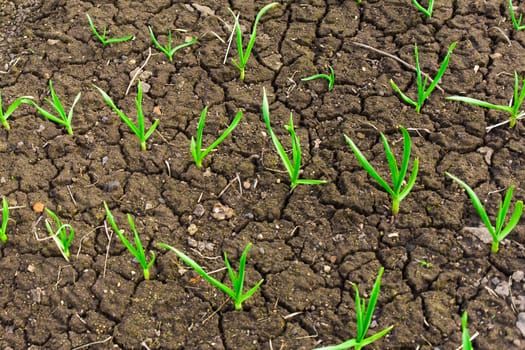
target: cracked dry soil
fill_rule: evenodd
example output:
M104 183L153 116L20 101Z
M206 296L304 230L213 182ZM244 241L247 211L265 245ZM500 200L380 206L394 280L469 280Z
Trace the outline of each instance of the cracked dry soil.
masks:
M445 95L462 94L505 104L512 94L512 70L523 73L525 34L511 28L505 1L459 0L436 2L433 18L427 20L406 0L364 0L360 6L353 1L321 0L287 1L266 14L258 28L258 37L242 83L233 65L222 63L227 46L216 35L227 41L232 20L228 7L238 10L246 32L264 1L131 1L29 0L0 2L0 85L5 103L21 95L33 95L40 103L48 94L48 79L68 108L77 92L83 93L73 119L74 136L36 114L33 108L24 106L11 117L12 131L0 130L0 193L6 196L12 209L8 229L9 241L0 247L0 345L1 349L307 349L340 342L355 335L352 282L365 294L370 290L380 265L385 267L372 333L394 324L391 334L368 347L372 349L456 349L461 344L460 315L467 309L475 349L524 349L525 341L516 324L519 312L525 311L525 227L519 224L496 255L469 228L481 224L465 193L443 176L447 170L473 186L493 217L503 188L516 184L515 198L525 198L524 128L521 121L513 131L504 126L487 133L485 127L503 120L506 116L444 100ZM411 129L415 157L420 157L420 173L414 190L402 204L399 218L390 224L388 196L363 172L342 136L348 134L386 177L387 167L377 129L385 133L400 154L399 124ZM92 87L94 83L106 90L123 110L134 117L135 85L126 97L131 72L146 61L150 42L146 26L151 25L165 43L167 30L184 29L188 32L173 31L175 43L198 34L198 43L177 53L172 64L154 49L141 77L150 87L142 102L150 124L157 117L161 124L142 153L137 141ZM239 313L225 297L183 266L173 254L157 249L158 241L180 247L210 271L220 269L224 250L235 262L248 242L255 244L248 258L247 287L264 277L262 289L247 301ZM272 120L279 137L285 139L284 125L292 111L305 156L303 177L328 179L324 186L300 186L290 193L288 181L259 114L263 86L269 92ZM440 85L445 93L436 90L419 115L394 96L388 82L392 77L411 97L415 92L414 73L393 59L353 44L361 42L413 63L413 43L418 43L424 72L435 73L451 41L459 41ZM125 213L132 213L145 246L158 254L150 281L143 280L139 266L115 237L108 241L102 202L107 200L120 226L128 232ZM238 109L245 111L242 121L230 137L205 159L205 170L194 167L188 147L203 106L210 106L204 145L225 128ZM71 261L67 263L50 240L36 240L46 236L42 218L31 207L41 201L77 229ZM90 14L99 28L107 24L111 35L135 34L134 41L103 47L89 32L85 12ZM328 93L325 81L301 82L299 78L327 70L329 64L336 72L336 88ZM224 217L212 214L220 207L234 210ZM431 269L420 265L421 260L432 263Z

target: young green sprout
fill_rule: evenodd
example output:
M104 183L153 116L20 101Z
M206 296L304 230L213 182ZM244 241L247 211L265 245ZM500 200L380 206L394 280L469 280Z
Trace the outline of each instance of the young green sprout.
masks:
M419 11L426 15L427 18L429 18L432 16L433 6L434 0L428 0L428 4L427 8L423 7L417 0L413 0L413 3Z
M286 151L274 132L271 126L269 112L269 105L265 89L263 87L262 115L273 143L289 175L291 183L290 185L292 190L298 185L301 184L317 185L326 183L326 180L306 179L299 179L302 153L301 152L300 141L294 129L292 114L290 112L290 117L289 124L285 126L285 127L290 134L292 147L292 159L289 158Z
M462 316L462 342L463 350L473 350L473 347L471 342L469 333L467 327L468 315L466 311L465 311Z
M139 140L142 151L146 150L146 143L147 139L151 136L157 127L159 122L158 119L154 121L150 128L146 131L145 127L143 111L142 110L142 84L139 80L138 85L138 93L135 102L137 110L137 124L135 125L132 120L117 107L107 93L99 87L95 85L94 86L101 94L104 100L117 114L125 123L136 136Z
M143 270L144 279L149 281L150 275L149 271L154 262L156 257L154 252L151 250L151 258L149 262L147 262L145 253L140 239L135 226L132 216L128 212L127 216L129 224L134 236L135 247L131 244L121 231L116 224L113 216L106 202L104 202L104 206L106 211L106 216L107 220L110 224L113 230L118 236L124 245L140 264Z
M194 160L197 167L202 167L202 161L204 157L214 149L233 131L240 121L243 115L242 111L239 111L229 126L209 147L202 151L202 136L205 123L205 119L207 114L208 107L206 106L201 113L198 125L196 139L192 136L190 144L190 150Z
M335 79L335 74L333 68L329 65L330 74L318 74L314 75L304 78L301 79L301 81L308 81L321 78L327 80L328 82L328 91L332 91L334 85Z
M9 218L9 209L7 200L4 196L2 199L2 222L0 228L0 240L4 243L6 243L8 238L7 235L7 225Z
M75 231L73 227L69 224L63 224L56 214L51 209L45 208L46 213L52 218L56 226L56 230L53 229L48 219L45 219L45 225L48 232L52 238L59 249L64 258L69 262L70 255L70 246L75 235Z
M341 350L352 349L359 350L385 336L393 327L393 325L367 338L365 338L369 328L377 301L380 290L381 277L384 271L382 266L380 269L372 290L369 301L368 306L366 305L366 301L360 299L359 291L357 285L353 284L355 292L356 318L357 332L357 336L338 345L314 349L317 350Z
M94 24L89 14L86 14L92 33L96 36L103 45L105 45L122 42L128 41L132 39L133 39L133 35L124 36L124 37L113 38L109 38L105 35L107 35L107 27L105 26L102 34L99 33Z
M351 148L357 159L361 165L369 174L373 178L379 183L392 198L392 214L395 218L399 211L399 204L408 194L414 186L418 172L419 162L418 158L414 159L412 171L408 181L403 190L402 188L408 169L409 161L411 153L411 141L410 136L407 130L400 126L404 139L404 148L401 168L398 168L397 162L395 157L389 146L388 141L383 133L380 133L391 174L392 180L392 187L384 180L372 166L351 139L345 135L345 140Z
M238 55L238 61L232 60L232 62L237 69L239 70L240 74L240 79L244 81L245 73L245 68L249 58L255 42L256 38L256 29L259 22L263 15L269 10L279 5L279 2L273 2L263 7L258 13L253 24L252 32L245 50L243 50L243 36L239 22L237 17L230 8L229 10L235 19L234 28L236 35L236 39Z
M511 20L515 29L519 31L519 30L523 30L525 29L525 25L521 25L522 19L522 14L520 14L518 20L516 20L514 9L512 2L512 0L508 0L509 9L511 17Z
M414 54L416 67L417 89L417 100L413 100L401 91L394 81L390 79L390 84L394 91L398 93L403 101L415 107L417 113L419 113L424 103L436 87L443 75L449 63L450 57L457 43L458 42L453 42L450 46L437 74L436 75L433 80L427 88L428 76L423 80L419 62L419 57L417 44L414 45Z
M53 88L52 82L50 79L49 83L49 87L51 95L51 99L45 97L45 99L55 110L58 114L58 117L52 114L41 107L31 100L24 101L34 106L43 117L49 120L65 127L68 134L73 135L72 125L71 124L73 115L73 111L75 106L78 102L80 98L81 94L80 92L77 94L71 107L67 115L65 111L61 101L56 94Z
M204 271L202 267L189 257L177 249L169 245L162 243L158 243L159 247L172 250L178 255L181 260L197 272L201 277L226 294L234 301L235 310L242 310L242 303L255 293L264 281L263 278L253 287L244 294L243 293L243 288L245 276L245 268L247 255L252 246L250 242L244 250L240 258L239 267L239 271L238 273L233 270L228 260L226 252L224 255L224 260L233 289L214 278Z
M173 48L171 47L172 41L171 31L168 32L168 41L167 46L164 46L159 43L151 27L148 26L149 31L151 39L154 45L162 52L167 56L170 62L173 62L173 57L176 52L181 49L189 46L197 42L198 38L196 36L189 41L179 45Z
M7 120L16 109L23 103L30 104L30 99L34 98L31 96L23 96L18 98L10 104L6 111L4 112L2 104L2 97L0 92L0 121L6 130L10 131L10 126Z
M497 253L499 249L499 244L514 228L518 223L521 217L523 209L523 201L520 200L516 202L514 211L506 226L504 226L506 218L508 214L514 188L512 185L507 191L503 203L500 202L498 213L496 219L496 223L495 228L492 224L483 205L474 191L464 182L458 178L447 172L444 172L447 176L459 184L466 191L470 198L474 207L480 216L483 223L489 232L493 240L491 250L492 253Z
M525 112L521 108L523 102L525 98L525 90L524 86L525 78L521 79L522 83L522 87L520 92L519 84L520 78L515 70L514 75L514 86L513 97L509 104L509 106L492 104L484 101L468 97L460 96L451 96L446 98L449 100L464 102L473 105L491 109L498 110L506 112L510 114L509 123L509 127L512 128L515 126L517 120L525 115Z

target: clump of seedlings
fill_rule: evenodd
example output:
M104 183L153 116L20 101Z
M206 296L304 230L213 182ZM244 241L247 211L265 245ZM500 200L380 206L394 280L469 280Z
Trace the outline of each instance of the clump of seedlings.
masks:
M54 91L52 82L50 79L49 84L49 88L52 99L46 98L45 99L55 110L58 114L58 117L52 114L41 107L31 100L23 101L34 106L43 117L49 120L65 127L68 134L73 136L73 130L71 125L73 116L73 111L75 106L78 102L81 96L80 92L77 94L71 107L67 115L65 110L60 100Z
M390 84L394 91L400 95L401 99L410 105L414 106L417 113L419 113L424 103L436 87L448 67L450 57L457 43L458 42L453 42L450 46L446 55L442 62L439 70L427 89L428 80L428 76L423 80L419 62L419 57L417 44L414 44L414 52L417 83L417 100L413 100L401 91L394 81L390 79Z
M208 108L206 105L200 116L198 125L196 138L192 137L190 143L190 150L194 160L197 167L202 167L202 161L204 157L214 149L233 131L240 121L243 114L241 110L238 112L229 126L209 147L204 150L202 148L202 139L206 116L207 114Z
M474 191L464 182L458 178L447 172L445 174L461 186L466 191L470 198L474 207L478 213L483 223L489 232L493 240L491 250L492 253L497 253L499 249L499 244L514 228L518 223L521 217L523 209L523 201L520 200L515 203L514 211L511 216L506 225L505 224L505 220L508 214L514 189L512 185L507 191L503 203L500 202L498 213L496 219L495 228L492 224L483 205Z
M16 99L9 106L5 112L4 112L2 104L2 97L0 92L0 121L6 130L10 131L10 126L7 120L18 107L23 103L29 104L31 99L34 98L31 96L22 96Z
M245 275L245 268L247 255L252 246L251 242L248 244L241 255L239 263L239 271L238 273L233 270L230 264L226 253L224 253L224 260L233 289L224 284L210 275L199 265L196 262L179 250L169 245L162 243L158 243L159 247L174 251L179 257L185 263L197 272L201 277L226 294L234 301L235 310L242 310L242 303L254 294L260 287L264 280L262 279L253 287L245 293L243 295L243 290Z
M289 124L285 126L286 130L290 133L292 148L292 158L290 159L286 151L272 129L270 120L268 99L267 98L265 89L263 88L262 114L273 143L289 175L291 184L290 185L292 190L299 184L317 185L326 183L326 180L306 179L299 179L302 154L301 152L300 141L294 129L292 114L290 114Z
M73 227L69 224L64 224L58 217L56 213L46 207L45 210L46 214L50 216L53 220L57 229L52 228L51 224L47 218L45 220L45 225L48 232L52 238L59 249L64 258L69 262L70 254L70 247L75 235L75 231Z
M104 206L106 211L106 216L107 220L110 224L113 230L118 236L123 244L140 264L143 270L144 279L149 281L150 275L150 269L154 262L156 257L154 252L150 251L151 255L151 259L148 263L143 246L137 231L131 214L127 213L128 222L133 233L135 246L134 248L133 246L118 227L110 210L106 202L104 202Z
M328 91L332 91L334 85L335 79L335 74L333 68L330 66L328 66L330 73L331 74L317 74L304 78L301 79L301 81L309 81L317 79L326 79L328 82Z
M96 36L103 45L105 45L122 42L128 41L132 39L133 39L133 35L129 35L122 37L112 38L108 38L107 35L107 27L105 26L102 34L99 33L94 24L89 14L86 14L92 33Z
M7 225L9 218L9 209L7 200L4 196L2 199L2 223L0 227L0 240L4 243L6 243L8 238L7 235Z
M198 38L196 36L187 42L181 44L173 48L172 47L172 32L168 30L168 41L166 46L161 45L158 41L151 27L148 27L151 39L156 48L158 49L167 56L170 62L173 62L173 57L176 52L181 49L192 45L197 42Z
M368 306L366 305L366 301L360 299L359 290L356 284L352 284L355 291L356 320L357 332L357 336L338 345L331 346L315 349L318 350L341 350L352 349L359 350L385 336L393 327L393 325L367 338L365 338L371 323L374 311L380 291L381 278L385 269L381 266L370 296Z
M517 120L525 116L525 112L521 108L523 102L525 98L525 90L524 86L525 78L520 79L520 78L515 70L514 75L514 87L513 96L508 106L494 104L477 99L461 96L450 96L446 98L454 101L464 102L469 104L491 109L498 110L506 112L510 114L509 123L509 127L512 128L515 126ZM520 92L519 84L520 80L522 85ZM504 124L502 123L497 125Z
M525 25L521 25L522 21L522 14L520 14L518 19L516 19L514 8L513 3L512 5L512 0L508 0L509 12L510 12L511 20L515 29L519 31L525 29Z
M412 2L419 11L426 15L427 18L430 18L432 16L433 6L434 0L428 0L428 4L426 8L420 4L418 0L413 0Z
M159 121L160 120L156 119L148 130L145 129L144 116L142 108L142 83L139 81L137 85L138 91L135 101L137 112L137 125L125 114L117 107L107 93L99 87L95 85L94 86L101 94L104 100L117 114L125 123L129 128L136 136L140 142L141 150L146 150L146 141L153 133L158 125Z
M401 131L404 139L404 147L402 163L400 168L399 168L395 157L384 134L380 133L391 174L392 180L392 187L384 180L369 162L352 140L345 134L345 139L362 167L368 172L370 176L378 182L392 198L392 214L395 218L399 211L399 203L407 196L414 186L418 172L419 164L419 158L414 159L412 171L408 180L404 188L402 189L408 169L411 152L411 141L410 136L407 130L400 126Z
M239 70L240 74L240 79L244 81L245 73L245 68L248 61L256 39L256 29L259 22L264 14L269 10L279 5L279 2L273 2L263 7L258 13L253 24L252 30L247 46L243 51L243 36L241 28L238 20L238 16L235 15L231 9L228 9L233 16L235 21L234 27L236 39L238 56L238 61L232 60L233 65Z

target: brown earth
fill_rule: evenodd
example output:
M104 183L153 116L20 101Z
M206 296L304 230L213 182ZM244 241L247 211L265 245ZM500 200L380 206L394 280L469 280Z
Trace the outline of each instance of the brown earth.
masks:
M0 86L5 106L17 97L32 94L41 105L49 94L48 79L68 109L78 91L83 93L73 119L74 136L38 115L32 107L23 106L10 118L11 130L0 129L0 194L7 197L11 210L7 243L0 246L0 349L309 349L338 343L355 336L354 282L367 297L380 266L386 267L371 334L394 324L388 336L368 347L372 349L457 349L461 342L460 314L468 310L470 334L479 333L473 343L476 349L524 349L525 338L515 324L525 307L525 227L520 224L503 243L497 255L468 228L482 225L466 194L443 175L447 170L472 185L494 218L503 189L514 184L516 199L524 199L523 125L520 121L514 130L504 126L487 133L485 127L504 120L505 115L444 100L447 95L462 94L504 104L512 97L513 71L523 74L525 34L514 30L508 16L507 1L461 0L436 2L432 19L425 19L408 0L363 0L362 5L350 0L285 1L263 17L244 83L231 63L223 64L227 42L233 21L227 7L238 10L246 32L264 1L131 1L30 0L0 3ZM378 130L385 133L401 154L399 124L409 129L421 169L415 188L401 204L400 216L391 224L389 197L359 165L343 138L344 133L353 139L385 177L387 168ZM157 117L161 122L146 151L91 85L102 86L125 112L134 117L134 85L126 97L131 72L145 63L151 43L146 26L152 26L164 44L171 29L175 44L199 35L199 43L176 53L172 64L154 48L140 78L151 87L142 101L149 125ZM223 268L222 251L236 262L248 242L255 244L247 260L247 287L264 278L262 289L246 302L242 311L235 311L231 302L182 264L174 254L156 248L160 241L180 248L210 271ZM284 126L292 111L304 154L302 177L328 180L323 186L300 185L293 191L262 121L260 111L263 86L269 93L273 126L282 140L288 140ZM353 44L363 43L413 63L413 43L418 43L423 70L434 75L452 41L459 41L440 85L419 114L399 100L388 84L391 78L411 96L415 96L415 75L409 68L384 55ZM129 233L125 213L132 213L144 245L158 255L149 281L143 279L140 267L115 237L108 242L103 201L107 201L120 226ZM205 146L225 128L238 110L244 110L243 120L229 138L205 159L205 169L195 168L188 147L202 109L210 105L205 132ZM77 229L69 263L46 236L43 218L31 208L36 201L44 203ZM136 35L135 40L105 47L90 33L85 15L89 13L100 28L106 23L111 36ZM336 72L335 90L328 92L326 81L300 82L300 78L328 70L330 64ZM233 209L234 215L221 221L212 213L220 205Z

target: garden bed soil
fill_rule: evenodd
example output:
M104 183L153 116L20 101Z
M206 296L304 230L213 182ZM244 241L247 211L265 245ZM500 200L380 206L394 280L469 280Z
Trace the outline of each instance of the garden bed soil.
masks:
M0 192L12 206L7 243L0 246L0 349L101 349L311 349L341 342L356 335L353 282L367 298L381 265L386 269L370 335L393 324L393 331L367 349L457 349L461 344L461 314L468 310L470 334L477 333L475 349L524 349L525 339L518 326L518 313L525 311L525 226L520 224L501 245L499 254L490 254L490 244L479 239L481 221L464 192L443 175L446 170L472 185L494 218L503 189L516 184L515 198L525 198L524 126L519 122L514 130L504 126L487 133L485 128L506 119L506 115L445 100L445 95L460 94L506 104L512 95L513 71L524 67L524 33L513 30L504 1L462 0L436 2L432 18L427 19L407 0L320 1L286 1L265 15L258 28L258 35L243 83L231 62L223 64L228 39L233 21L228 6L238 11L245 33L265 1L115 1L28 1L0 3L0 86L5 105L21 95L32 95L39 104L49 95L48 79L68 109L77 93L83 93L74 113L73 135L37 114L33 107L23 106L10 117L11 131L0 130ZM398 156L403 152L399 124L410 130L414 155L420 159L420 171L415 188L402 203L398 218L391 220L389 196L362 170L342 136L348 135L385 177L389 175L378 130L386 134ZM247 262L247 288L264 278L263 287L236 312L229 300L190 270L172 253L156 247L160 241L184 250L210 272L223 268L222 252L227 252L235 267L245 245L253 243ZM300 185L291 192L287 178L260 114L263 86L269 95L272 124L287 149L290 145L285 127L291 111L303 151L302 177L328 180L324 186ZM417 41L423 71L435 74L452 41L459 41L440 85L418 115L394 94L388 83L391 78L411 96L415 96L415 73L391 57L354 44L365 44L413 63L413 45ZM125 95L134 69L143 66L141 81L149 85L143 103L148 126L157 118L160 124L142 152L137 139L105 103L92 84L102 87L129 116L135 116L136 85ZM143 278L141 268L115 236L105 228L103 201L108 203L120 227L129 234L125 213L131 213L146 249L158 254L149 281ZM209 106L204 142L207 146L229 123L239 109L245 113L234 133L204 160L204 168L195 167L188 148L203 106ZM34 203L43 203L76 229L69 263L46 236L43 220ZM198 43L176 53L173 63L153 47L150 59L149 25L164 44L171 29L176 44L198 35ZM89 13L99 28L107 24L110 36L136 35L134 40L104 47L89 31L85 14ZM326 81L300 82L300 78L328 70L330 64L336 72L335 88L328 93ZM213 275L226 280L224 269Z

